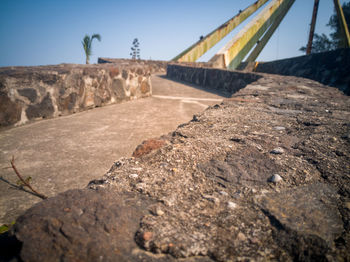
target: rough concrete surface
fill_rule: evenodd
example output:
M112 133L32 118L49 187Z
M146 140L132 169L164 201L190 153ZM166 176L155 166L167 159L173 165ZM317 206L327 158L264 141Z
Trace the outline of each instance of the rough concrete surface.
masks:
M122 158L116 161L104 177L90 182L88 189L77 189L41 202L24 213L12 229L10 236L17 245L15 255L25 261L77 261L78 258L85 261L109 261L116 256L135 261L350 261L350 97L345 96L338 90L307 79L267 75L262 75L260 79L250 84L223 102L195 115L190 122L181 125L173 132L160 138L144 141L133 158ZM119 210L108 209L110 202L97 204L111 198L132 217L126 223L123 216L118 218ZM134 229L134 234L118 229L118 225ZM96 235L108 238L112 241L95 242ZM131 195L133 199L127 207L123 204ZM76 238L72 233L82 234L84 239ZM93 195L91 205L86 199ZM141 210L134 211L139 206ZM106 249L108 257L104 256Z
M32 176L32 185L39 191L51 197L69 189L85 187L92 180L100 177L107 171L114 161L122 157L129 157L138 144L145 139L159 136L174 130L179 124L189 121L193 114L200 112L208 106L220 102L223 98L222 96L169 80L161 76L154 75L152 81L154 97L131 101L124 103L112 105L58 118L40 121L7 130L0 131L0 170L2 181L0 181L0 224L12 222L29 207L41 200L36 197L15 189L3 181L5 180L15 184L18 179L10 167L11 156L15 156L15 163L22 176ZM170 100L167 96L171 96Z

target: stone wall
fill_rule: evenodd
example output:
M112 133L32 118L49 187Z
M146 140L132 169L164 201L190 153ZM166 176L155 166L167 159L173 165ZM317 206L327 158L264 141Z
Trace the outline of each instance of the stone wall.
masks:
M31 120L61 116L97 107L124 101L150 96L152 92L151 82L150 78L152 71L147 67L139 65L118 65L114 64L96 65L84 65L62 64L63 65L31 67L8 67L0 68L0 127L18 125L25 123Z
M150 60L127 59L125 59L105 58L98 58L98 63L101 64L106 64L110 63L122 66L141 66L151 71L151 73L164 73L166 72L167 64L169 63L168 61Z
M297 57L293 58L274 61L271 62L259 63L255 71L259 72L283 75L295 76L308 78L330 86L337 87L346 94L350 96L350 48L345 49L341 49L333 51L314 54Z
M236 92L240 89L262 77L258 74L236 71L232 71L221 69L216 69L208 67L204 67L206 64L202 64L195 66L186 66L182 64L169 64L167 68L167 77L178 80L198 85L226 93L230 95Z

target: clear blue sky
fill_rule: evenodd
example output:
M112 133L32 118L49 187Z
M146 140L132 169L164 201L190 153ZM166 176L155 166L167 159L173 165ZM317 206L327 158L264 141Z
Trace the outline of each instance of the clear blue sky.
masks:
M198 40L201 35L205 35L232 17L240 10L255 2L255 0L134 0L127 1L113 0L0 0L0 66L39 65L66 63L84 63L85 59L81 41L85 34L99 33L102 37L101 43L95 40L93 44L93 54L90 61L96 63L98 57L129 58L131 43L135 37L139 38L142 59L169 60ZM299 49L307 40L313 5L314 0L297 0L257 60L266 61L301 55ZM333 0L320 0L319 12L316 28L317 33L329 33L329 29L325 26L333 12ZM237 31L233 32L200 60L209 60Z

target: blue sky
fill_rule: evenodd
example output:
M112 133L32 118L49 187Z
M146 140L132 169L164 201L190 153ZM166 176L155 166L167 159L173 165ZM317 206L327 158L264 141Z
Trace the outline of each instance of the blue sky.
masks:
M169 60L198 40L201 35L205 35L235 15L240 10L255 2L255 0L134 0L127 1L111 0L0 0L0 66L43 65L65 63L84 63L85 59L81 41L85 34L99 33L102 37L101 43L95 40L93 44L93 54L90 61L96 63L98 57L129 58L131 43L135 37L139 38L142 59ZM301 46L306 44L314 0L296 0L291 9L257 60L266 61L302 55L298 50ZM333 0L321 0L316 28L316 33L330 33L329 28L325 26L333 12ZM210 59L244 24L243 24L199 60L203 61Z

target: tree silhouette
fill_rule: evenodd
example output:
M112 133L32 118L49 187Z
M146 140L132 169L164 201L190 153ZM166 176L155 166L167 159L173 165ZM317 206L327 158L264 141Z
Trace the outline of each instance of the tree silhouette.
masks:
M139 42L137 38L136 37L133 41L131 49L133 51L130 54L130 55L132 58L133 59L140 59L140 53Z
M90 36L86 34L82 42L83 47L85 52L86 58L86 64L89 64L89 60L92 53L92 47L91 47L93 39L95 38L100 41L101 41L101 36L98 34L93 34L90 38Z
M329 21L327 26L331 28L333 32L330 35L330 37L324 34L319 35L315 33L312 45L312 49L311 53L316 53L328 51L333 50L344 47L344 42L346 41L343 36L341 32L338 18L335 10ZM349 29L350 25L350 1L343 4L342 7L347 24ZM307 47L303 46L298 50L305 52Z

